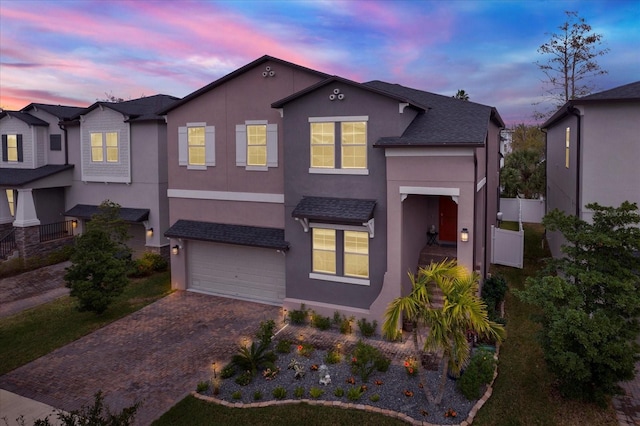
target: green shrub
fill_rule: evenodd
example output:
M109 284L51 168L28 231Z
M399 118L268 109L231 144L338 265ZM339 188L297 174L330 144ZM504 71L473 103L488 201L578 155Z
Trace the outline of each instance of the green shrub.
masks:
M305 391L304 387L300 386L298 387L296 387L294 391L294 396L297 398L301 398L304 396L305 392Z
M332 323L337 326L339 326L342 320L342 316L343 317L338 311L335 311L333 315Z
M164 257L157 253L151 252L145 252L141 258L134 260L131 264L131 270L128 275L132 277L143 277L148 276L155 272L160 272L165 271L168 267L168 263Z
M259 344L252 342L250 347L244 346L240 347L237 354L232 356L232 363L243 371L250 371L252 375L256 375L259 369L264 366L265 363L269 362L273 363L278 357L271 351L267 351L267 346L261 343Z
M233 395L231 395L234 400L240 400L242 397L242 395L240 391L236 391L231 394Z
M302 343L297 346L297 351L299 355L309 358L313 353L315 351L315 347L312 344L308 343Z
M292 345L291 341L285 339L278 341L278 342L276 346L276 352L284 354L287 354L291 352L291 345Z
M258 331L256 333L256 337L264 346L269 345L274 334L275 329L276 325L274 320L268 320L264 321L261 321L259 327Z
M351 371L355 374L357 374L365 383L374 370L383 371L389 368L390 361L384 356L380 350L372 346L359 341L356 345L351 360ZM380 368L386 369L384 370L380 370Z
M496 361L491 352L483 350L478 350L472 357L468 366L456 383L458 389L467 399L472 400L480 398L481 388L492 380L496 365Z
M365 391L361 388L363 387L351 387L347 392L347 399L351 401L356 401L360 399L364 392Z
M338 350L329 350L325 356L324 360L326 364L335 364L340 363L341 359L341 356Z
M377 322L375 319L372 323L368 322L364 317L357 322L361 334L365 337L371 337L375 334L377 326Z
M249 371L244 371L237 377L236 377L235 381L237 384L242 386L246 386L251 383L253 376L253 374Z
M342 334L351 334L352 332L352 323L353 323L355 319L356 318L352 316L348 318L344 315L339 325L339 329Z
M305 306L303 303L300 310L293 310L289 312L289 314L290 322L295 325L302 325L306 323L307 317L307 309L306 311Z
M236 366L232 363L230 363L223 367L223 368L220 373L221 378L226 379L233 377L236 373Z
M328 330L331 326L331 318L323 316L312 311L311 318L311 324L312 326L324 331L324 330Z
M340 387L339 387L334 390L334 395L337 397L343 397L345 392L343 391L345 390Z
M253 399L257 401L262 399L262 395L261 391L255 391L253 395Z
M500 312L500 306L505 297L508 286L506 281L501 275L494 275L485 280L482 289L481 296L487 307L487 313L490 320L502 323L505 322L501 317Z
M67 426L83 426L87 425L98 426L109 426L113 425L124 426L131 426L134 422L135 416L141 404L137 401L134 405L124 408L118 412L112 412L108 405L104 403L104 398L100 390L94 396L94 402L92 406L82 406L80 410L74 410L67 413L59 411L57 415L59 422L55 423ZM35 420L34 425L40 425L47 426L50 424L47 417L43 420L39 419Z
M319 398L325 393L323 389L316 387L311 387L309 393L312 398L317 399Z
M272 393L274 398L281 400L285 398L287 393L287 391L284 387L280 386L274 388Z
M369 397L370 401L374 402L378 402L380 399L380 395L376 393L377 394L374 394Z
M210 387L210 382L208 381L200 381L197 385L196 391L199 393L202 393L207 391Z

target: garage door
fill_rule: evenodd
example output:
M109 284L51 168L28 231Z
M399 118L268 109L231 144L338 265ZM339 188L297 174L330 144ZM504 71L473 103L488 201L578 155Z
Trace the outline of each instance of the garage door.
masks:
M189 277L189 290L211 294L278 305L282 304L285 294L285 257L274 249L270 249L224 244L190 241L188 257Z

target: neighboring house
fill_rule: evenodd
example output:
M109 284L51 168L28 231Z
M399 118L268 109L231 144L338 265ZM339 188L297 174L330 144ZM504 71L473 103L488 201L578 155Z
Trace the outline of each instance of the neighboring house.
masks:
M169 210L171 227L166 233L175 254L171 256L172 287L281 305L285 295L285 258L289 245L284 236L285 217L284 174L284 143L281 114L271 107L271 103L327 78L325 74L268 56L264 56L191 94L160 113L166 114L168 130Z
M146 250L169 256L168 240L162 235L169 227L167 191L167 136L165 118L155 113L159 110L165 108L179 99L166 95L156 95L116 103L99 101L75 115L68 127L70 142L69 161L75 165L72 185L67 191L65 216L78 220L82 231L85 221L98 211L98 207L105 199L120 204L120 217L128 222L130 239L128 244L137 258Z
M624 200L640 204L640 169L638 165L640 158L640 81L639 81L567 102L562 108L543 124L542 128L546 130L547 186L547 212L556 209L590 222L593 213L584 206L595 202L607 206L619 206ZM564 242L562 234L549 232L546 236L554 258L561 256L560 247Z
M58 247L52 240L72 235L71 223L65 220L65 191L72 185L73 165L68 162L68 134L59 124L69 119L84 108L79 107L39 104L34 103L29 105L20 111L3 111L0 115L0 132L2 143L0 169L0 259L12 254L17 250L24 256L38 256Z
M336 312L380 321L390 301L410 291L408 272L415 272L430 230L435 229L440 247L434 247L426 257L435 260L453 256L470 270L486 276L490 255L490 226L495 223L498 205L499 129L505 126L494 108L379 81L362 84L336 77L332 77L272 105L282 110L285 142L285 237L292 247L286 255L286 288L285 309L299 309L301 304L324 315Z
M167 114L169 149L169 199L171 228L164 234L172 240L172 287L281 305L286 309L299 309L302 304L325 315L341 313L380 321L388 302L409 290L408 271L415 272L430 229L434 227L440 247L469 269L486 276L491 251L490 228L495 222L498 206L499 129L505 126L494 108L382 82L356 83L265 56L184 98L158 114Z

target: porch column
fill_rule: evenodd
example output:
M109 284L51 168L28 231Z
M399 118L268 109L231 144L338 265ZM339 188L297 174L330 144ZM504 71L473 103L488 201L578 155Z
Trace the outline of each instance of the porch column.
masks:
M18 189L17 203L16 210L15 220L12 224L16 227L27 227L40 225L40 222L37 216L33 199L32 188L26 189Z
M0 192L0 225L11 223L14 220L11 214L8 201L6 189L2 189Z

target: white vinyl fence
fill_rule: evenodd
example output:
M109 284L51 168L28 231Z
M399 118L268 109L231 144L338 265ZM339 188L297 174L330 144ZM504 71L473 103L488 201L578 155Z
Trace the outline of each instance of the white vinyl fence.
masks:
M519 231L505 230L491 226L492 242L492 254L491 263L519 268L523 268L524 240L524 232L521 225Z
M545 200L539 200L516 198L500 198L500 210L502 213L502 221L520 221L530 223L541 223L542 219L545 214Z

